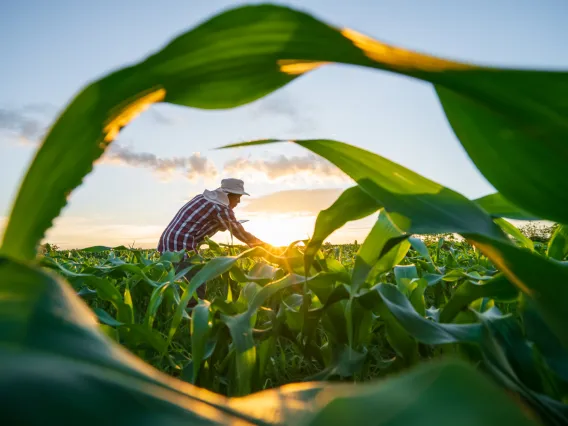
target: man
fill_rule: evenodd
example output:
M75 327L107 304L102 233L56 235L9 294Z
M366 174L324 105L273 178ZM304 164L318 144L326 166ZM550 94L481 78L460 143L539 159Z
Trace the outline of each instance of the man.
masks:
M163 232L160 238L157 250L161 253L168 251L190 250L197 251L197 247L207 237L213 236L216 232L229 230L235 237L250 247L262 245L269 246L265 243L246 231L242 225L235 217L233 210L239 203L242 195L250 195L244 191L244 181L237 179L230 178L222 180L220 187L213 191L206 190L201 194L196 196L184 205L177 213ZM197 291L199 299L205 299L205 288L203 284ZM195 274L191 271L185 276L188 280ZM186 265L182 261L177 269L182 269Z

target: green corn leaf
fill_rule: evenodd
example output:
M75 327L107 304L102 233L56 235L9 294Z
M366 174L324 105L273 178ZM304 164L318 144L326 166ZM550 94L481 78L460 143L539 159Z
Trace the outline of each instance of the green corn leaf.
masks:
M155 281L150 279L139 266L132 264L119 264L111 268L107 269L107 272L111 273L112 272L120 272L133 274L143 280L147 283L153 287L158 287L161 283ZM126 274L123 275L126 276Z
M266 301L277 293L289 287L313 280L321 279L326 273L322 273L313 277L307 278L295 274L291 274L279 280L267 285L258 291L249 302L247 310L243 313L237 315L231 316L222 315L222 319L229 329L236 349L236 357L237 387L236 391L238 395L245 395L251 392L256 360L256 348L253 337L253 327L251 323L251 319Z
M415 286L411 286L413 282L419 279L418 271L415 265L398 265L393 270L396 284L399 290L408 297L410 297L410 295Z
M372 337L373 330L376 325L372 310L365 309L357 297L354 297L352 304L353 311L352 315L353 329L353 346L357 351L366 353L369 345L372 344L373 336Z
M500 226L503 231L510 235L517 241L520 246L527 248L532 251L534 251L534 242L524 235L519 229L509 222L504 219L494 219L495 223Z
M408 299L398 290L396 286L389 284L379 284L376 289L387 307L405 330L420 342L427 344L436 345L450 343L466 342L475 343L481 341L482 333L480 324L446 324L436 323L428 320L418 314Z
M100 332L94 316L65 283L42 270L0 258L0 380L0 408L5 418L17 418L27 423L56 424L63 420L63 415L81 417L85 425L100 425L100 418L115 418L118 411L131 419L150 419L160 424L184 423L198 425L244 423L263 425L274 424L319 424L330 416L337 418L346 412L343 406L348 399L352 415L360 416L356 420L393 418L390 409L404 425L424 417L425 410L433 404L447 405L450 394L453 409L441 411L436 417L436 424L489 424L531 424L524 413L505 394L472 368L457 362L430 363L404 375L375 384L359 385L354 393L352 386L312 383L299 387L295 385L262 392L242 398L230 399L200 389L159 373L107 338ZM414 404L400 406L399 394L413 398ZM18 403L24 400L42 410L32 410ZM493 410L497 403L500 410ZM370 405L369 398L376 402Z
M245 274L239 267L235 267L230 270L230 275L232 279L240 283L253 282L257 283L261 285L265 285L279 276L283 271L280 269L262 262L257 262L249 272Z
M510 244L500 229L484 211L474 203L462 196L373 153L336 141L311 140L295 142L332 162L356 181L369 194L382 204L392 220L403 230L409 233L440 233L450 232L461 233L502 270L507 278L521 290L535 299L543 317L568 348L568 335L561 329L568 327L568 311L562 307L560 300L568 300L568 287L562 284L568 280L568 269ZM258 141L239 145L264 144L268 141Z
M257 350L258 367L256 371L256 376L254 382L253 389L262 389L264 386L264 382L266 375L266 371L271 357L275 351L276 347L276 341L275 337L271 337L259 343Z
M308 287L318 298L324 305L328 304L330 299L335 297L333 294L339 292L349 294L344 286L341 285L337 286L337 283L345 283L346 280L349 285L349 278L343 273L326 272L328 273L312 276L308 282Z
M413 249L417 251L428 263L432 268L428 271L432 273L436 272L440 272L434 263L426 246L424 242L419 238L414 237L410 237L408 241L411 245Z
M178 263L183 259L184 251L185 250L181 250L177 252L173 252L167 251L161 254L160 259L159 257L158 263L166 262L167 263Z
M170 283L165 283L159 287L155 288L152 293L149 301L144 320L144 322L149 329L153 328L153 324L156 317L157 312L163 300L165 292L167 291L170 286Z
M113 318L109 313L104 310L100 308L94 308L93 310L100 322L107 325L115 327L120 326L125 324Z
M290 269L294 265L301 264L303 260L300 256L290 258L275 256L271 254L261 247L255 247L244 252L236 256L230 256L214 258L204 265L192 279L186 288L177 307L171 322L168 337L168 345L172 340L174 335L183 317L189 301L196 290L207 281L231 270L238 260L249 257L260 256L264 256L273 261Z
M381 257L379 261L375 263L366 280L371 285L376 284L379 276L384 273L390 270L404 259L410 247L410 243L406 240L406 235L404 235L399 237L389 240L386 246L395 244L393 248L389 250L385 255ZM397 241L400 241L397 245Z
M471 303L476 300L484 297L488 297L499 301L510 302L515 300L519 294L519 290L508 281L504 276L500 274L492 279L484 283L478 284L468 280L461 284L456 290L449 301L443 308L440 314L440 322L445 323L449 322L462 310L466 308Z
M229 304L233 302L233 294L231 289L231 285L230 284L227 286L227 290L226 303Z
M102 246L98 245L100 246L92 246L81 249L80 251L88 253L99 253L112 250L112 247L106 246Z
M128 308L128 318L126 322L130 323L134 323L134 308L132 298L128 284L127 280L124 292L124 303Z
M428 286L428 282L424 279L419 279L414 282L415 287L410 296L409 300L416 311L420 316L425 317L426 315L426 304L424 296L424 292Z
M442 280L448 282L455 282L465 278L476 281L487 281L492 279L492 276L486 275L481 275L475 271L471 272L472 273L465 272L461 269L453 269L441 277Z
M428 286L433 286L437 284L442 281L444 276L440 274L430 274L428 273L423 275L423 278L428 282Z
M234 379L236 386L235 391L237 396L246 395L250 393L252 389L252 383L256 361L256 348L253 337L252 330L250 323L250 316L246 311L245 313L230 317L222 316L222 319L229 329L236 351L236 373Z
M440 309L432 307L427 309L426 310L425 317L429 318L437 322L440 322Z
M325 260L325 266L324 270L329 273L338 274L338 280L342 282L349 283L351 282L351 278L350 274L345 266L340 262L332 257L327 257Z
M346 324L347 335L349 346L349 348L353 348L353 311L352 307L353 303L353 299L351 297L347 302L345 306L345 310L344 312Z
M152 329L148 329L145 325L139 324L126 324L120 327L121 336L123 336L128 346L137 348L143 345L147 345L151 347L161 354L164 354L168 346L166 339L157 331Z
M537 392L543 392L542 381L538 369L538 364L535 359L533 346L524 337L523 331L518 320L511 316L506 322L499 319L495 322L493 317L485 315L480 315L479 319L487 325L493 340L500 346L506 358L512 367L511 369L527 387L532 389ZM486 346L487 342L482 342L482 351Z
M342 377L350 377L360 370L366 358L367 353L366 351L362 353L354 350L349 347L343 347L332 354L329 367L320 372L315 375L307 377L303 380L305 381L326 380L334 375L338 375Z
M568 254L568 226L564 225L559 225L554 231L549 242L547 249L547 256L551 258L559 260L563 260Z
M114 247L104 246L93 246L81 249L80 250L81 252L92 253L99 253L107 251L118 251L122 250L125 251L129 251L129 249L123 245Z
M249 273L247 278L251 278L253 280L266 280L266 282L273 281L271 280L277 279L278 274L283 271L280 269L261 261L257 261L259 262L255 262Z
M166 292L165 296L171 294L174 303L173 304L174 306L178 306L181 302L181 297L177 286L170 286L168 290L166 290ZM188 319L189 320L190 318L187 312L184 310L182 313L182 318ZM175 312L174 315L176 314Z
M333 346L344 346L349 347L349 339L347 331L347 325L345 315L345 308L346 302L340 302L343 300L348 300L350 296L346 290L341 296L340 300L331 301L326 304L324 314L321 320L322 326L329 340Z
M478 233L500 239L501 234L489 217L476 205L461 195L442 186L380 156L344 143L333 141L314 140L295 142L332 162L357 182L362 189L382 204L395 224L408 233L444 233L448 232L465 233Z
M561 222L568 222L568 211L565 207L568 200L568 192L564 191L559 172L566 160L566 152L562 141L568 131L568 125L565 120L567 109L559 100L565 96L568 72L546 73L530 71L495 72L490 76L481 71L469 73L469 84L475 94L436 85L436 90L449 122L464 148L479 170L503 196L518 206L543 218ZM533 87L541 87L537 92Z
M98 295L101 299L109 301L116 308L118 321L126 323L132 323L132 311L129 305L125 303L123 297L114 285L105 279L93 276L88 276L87 279L88 284L96 290Z
M535 410L544 424L563 425L568 421L568 406L545 395L534 391L520 379L519 373L524 376L528 373L534 375L539 373L533 370L536 365L532 360L523 360L531 354L523 354L523 349L518 339L511 339L511 333L508 329L511 325L518 326L510 321L495 320L490 316L484 315L479 317L486 326L484 330L481 349L483 356L485 369L491 373L502 386L512 390L522 397ZM527 372L527 368L532 371Z
M465 273L461 270L457 269L455 269L443 275L442 280L446 282L455 282L459 281L465 277L466 277Z
M498 218L506 218L520 220L537 220L541 218L525 211L514 205L504 198L502 194L498 193L493 193L477 199L472 200L489 214L490 216Z
M304 316L300 309L302 305L303 301L303 295L294 293L285 298L282 302L282 307L284 310L286 320L285 322L287 327L291 330L295 332L299 332L302 330L304 322Z
M247 310L251 302L254 297L262 287L257 284L253 282L245 283L242 288L238 299L235 303L235 306L238 312L243 312Z
M91 299L95 297L97 294L98 293L94 290L92 290L87 287L83 288L76 294L79 296L79 297L87 299Z
M161 284L148 278L138 266L131 264L121 264L114 266L102 266L104 267L97 266L93 268L88 267L85 265L80 265L84 271L88 270L93 272L87 272L77 273L69 270L52 259L48 258L44 258L41 263L58 270L63 275L70 279L95 276L95 274L103 276L113 276L117 274L122 277L127 275L124 273L130 273L138 276L153 287L157 287Z
M304 73L330 61L386 70L433 82L453 130L480 171L509 200L543 218L568 223L568 192L560 170L568 157L563 145L568 130L565 101L568 73L532 72L480 68L422 55L380 43L346 28L341 30L302 13L278 6L251 6L228 11L176 39L144 61L115 72L86 87L61 114L41 144L16 197L0 251L12 259L31 260L42 237L69 197L121 129L151 104L160 101L200 108L230 108L255 100L279 88ZM179 385L174 380L161 376L116 346L101 333L94 316L70 288L43 271L2 257L0 261L0 381L2 415L25 422L61 423L61 413L83 419L87 425L120 413L132 421L149 421L159 424L265 423L374 422L387 412L386 421L402 425L425 419L424 401L440 403L442 393L451 409L436 417L436 424L528 424L527 416L494 388L461 368L452 368L450 380L443 381L441 368L421 381L416 373L402 390L395 385L353 394L353 390L318 395L318 386L287 392L281 389L265 395L265 404L254 398L230 400ZM567 267L509 244L491 218L515 214L514 209L492 198L484 207L378 156L330 141L304 141L299 143L326 157L355 179L359 188L379 206L384 207L398 227L406 233L457 232L465 236L502 270L507 279L531 298L539 315L561 345L568 349L566 299ZM357 295L357 303L379 297L378 309L426 342L477 341L475 325L438 324L423 318L394 286L383 284L374 291ZM190 282L175 311L167 339L145 326L130 323L120 327L134 347L149 345L164 353L184 316L189 298L198 286L232 268L236 260L253 255L271 256L261 250L207 264ZM234 334L233 341L240 347L237 358L238 394L250 392L256 359L251 320L263 303L282 289L301 283L301 275L290 275L256 292L245 314L230 319L247 323L233 325L239 332L246 329L246 335ZM109 280L90 272L69 274L97 289L97 294L117 307L119 321L134 321L129 288L123 297ZM163 284L147 277L145 263L127 264L111 252L99 273L139 277L155 288ZM301 270L301 255L270 258L288 272ZM407 405L409 390L421 382L427 398L412 394L421 404ZM332 289L325 305L345 296L344 284ZM533 404L547 404L544 399L519 387ZM456 419L456 407L462 407L465 401L474 409ZM344 212L334 218L334 224L352 220L353 213ZM495 375L505 375L508 365L495 362ZM500 403L498 412L486 410L495 401ZM390 411L404 400L405 411ZM346 399L356 411L354 416L345 407ZM343 314L341 301L330 306ZM19 408L24 399L33 412ZM165 279L171 282L174 273L168 270ZM162 269L172 266L164 257ZM108 248L94 247L93 254Z
M404 247L400 252L398 244L389 249L388 244L393 241L398 241L402 238L406 239L408 236L397 228L392 222L387 213L381 210L377 221L363 243L356 256L354 268L352 274L352 280L351 291L355 294L364 283L372 269L376 267L380 269L379 273L389 270L404 257L410 245L407 241L402 240L399 244ZM390 257L384 258L384 256L392 250L398 255L401 251L403 255L396 258ZM377 262L382 264L377 266Z
M438 362L419 366L412 373L384 381L380 387L372 384L361 384L361 393L353 393L350 386L339 388L340 395L324 409L315 413L309 424L315 426L323 426L341 424L374 424L388 418L388 425L397 426L419 424L423 425L450 426L455 425L454 411L462 414L458 423L465 426L483 425L498 426L505 424L532 425L537 423L525 409L520 407L490 381L472 367L456 361ZM430 420L423 414L433 407L447 407L436 412L435 419ZM472 410L463 408L467 400L472 403ZM320 394L322 398L326 395Z
M207 301L201 301L193 310L190 329L192 346L192 356L193 370L192 383L196 382L199 375L200 368L205 354L205 348L211 332L211 327L209 323L210 307L210 303Z
M182 279L189 271L198 267L198 265L192 265L187 267L180 270L179 272L175 273L173 268L169 270L168 275L165 280L171 283L176 282L182 280Z
M419 279L418 271L415 265L399 265L393 268L393 272L398 285L402 279Z
M111 339L116 342L120 341L119 333L117 329L112 326L111 326L101 323L99 327L103 333Z
M520 306L520 310L523 318L523 322L527 338L535 344L549 366L561 380L568 384L568 350L564 349L559 340L548 328L541 315L536 308L534 301L529 298L523 296Z
M510 282L534 300L541 315L552 331L561 341L564 347L568 348L568 335L565 331L568 326L568 310L566 310L564 301L568 299L568 286L564 285L568 280L568 268L564 265L535 254L531 252L506 243L479 236L469 238L485 255L489 257Z
M208 245L210 250L213 251L214 254L218 256L224 254L224 252L220 245L214 241L207 237L205 239L205 243Z
M290 274L285 277L266 286L259 290L254 296L252 300L249 304L247 314L251 316L271 297L280 291L294 285L298 285L304 283L310 284L311 281L322 279L326 280L328 275L324 272L308 278L295 274Z
M65 277L70 278L74 278L89 277L94 275L91 273L77 273L69 270L59 263L52 258L44 257L41 262L42 266L47 266L55 270Z
M230 270L240 258L250 256L252 251L257 252L259 249L251 249L238 256L230 257L218 257L211 260L193 277L187 286L182 295L180 302L177 306L170 327L168 338L168 343L170 343L182 319L182 315L186 308L196 289L202 285L207 281L212 279Z
M436 260L439 261L440 259L440 255L439 257L440 251L443 247L445 242L445 239L442 237L438 239L438 242L436 246Z
M483 316L482 320L488 327L490 331L486 336L482 349L485 361L496 376L498 381L525 398L538 413L546 424L565 424L568 420L568 405L561 403L563 396L562 385L557 376L553 375L543 360L549 361L549 359L543 358L532 342L525 340L525 335L518 321L511 317L509 321L493 321L491 317ZM552 337L551 343L556 345L557 340L546 331L546 326L541 322L544 327L542 334L544 338ZM496 369L501 374L495 374Z
M403 232L420 234L431 233L454 233L483 235L499 240L505 239L504 234L493 222L490 216L481 209L478 205L456 192L444 187L378 155L342 142L330 140L297 140L293 142L323 157L335 165L357 182L362 189L384 207L391 219ZM266 140L235 144L231 146L247 146L275 142L279 142L274 140Z
M331 233L340 228L348 222L364 218L372 214L382 207L375 199L364 192L358 185L345 190L335 202L327 209L320 212L317 217L313 235L308 244L305 251L305 266L307 270L324 241Z
M208 425L213 423L212 418L251 421L259 421L249 415L228 407L226 398L209 393L205 395L198 389L182 383L155 370L101 333L95 316L72 291L67 283L41 270L0 257L0 384L0 408L5 418L17 418L28 424L61 423L66 406L67 415L82 417L85 425L100 424L100 418L115 418L118 411L132 418L142 415L147 419L151 417L164 424L181 421L191 424ZM24 399L41 410L31 410L15 403ZM144 326L135 331L144 332Z
M416 364L420 359L417 340L409 334L385 304L376 290L377 285L370 290L364 291L356 297L361 306L366 309L378 313L381 319L385 325L387 341L394 350L398 356L406 366L410 366Z

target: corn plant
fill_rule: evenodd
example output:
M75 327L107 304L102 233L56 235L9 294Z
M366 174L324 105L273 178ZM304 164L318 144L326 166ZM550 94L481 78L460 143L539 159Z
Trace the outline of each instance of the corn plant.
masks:
M144 61L116 71L86 87L75 97L51 127L28 170L16 198L0 250L0 369L2 414L10 422L28 424L59 422L65 415L88 425L103 422L221 424L339 424L349 422L403 424L566 424L568 366L566 236L568 194L560 172L565 161L567 73L488 68L441 59L390 46L347 28L336 28L303 13L279 5L246 6L225 12L181 35ZM456 136L476 166L499 192L473 201L384 158L342 142L327 140L295 140L299 145L329 160L356 182L318 216L313 235L304 250L293 245L278 256L258 248L191 264L199 272L188 282L174 268L179 252L157 258L122 248L95 247L62 260L57 253L37 258L37 247L66 200L124 126L155 101L208 109L236 107L263 97L308 72L332 62L361 66L421 79L433 85ZM306 382L264 390L268 367L285 340L304 360L318 366ZM377 221L347 267L322 247L327 236L346 223L378 212ZM362 375L377 344L386 344L394 356L384 362L394 376L365 384L330 384L322 379ZM544 254L503 218L549 220L560 223ZM202 301L188 313L187 306L197 288L217 280L227 284L227 293ZM464 254L464 246L441 240L431 251L418 235L456 233L476 249L472 256ZM176 379L143 362L141 358L183 380ZM199 384L229 397L193 386ZM277 139L240 144L274 143ZM174 349L191 346L191 353ZM444 359L422 362L442 354Z

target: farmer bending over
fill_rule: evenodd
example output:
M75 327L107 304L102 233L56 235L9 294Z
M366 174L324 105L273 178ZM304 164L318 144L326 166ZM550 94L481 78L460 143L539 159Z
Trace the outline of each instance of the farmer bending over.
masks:
M244 181L237 179L222 179L221 187L213 191L206 190L201 194L196 196L184 205L177 213L163 232L160 238L157 250L161 253L168 251L190 250L197 251L197 247L207 237L213 236L216 232L229 230L235 237L250 247L262 245L269 247L268 245L245 230L235 217L233 210L239 203L242 195L250 195L244 191ZM205 288L203 284L197 291L199 299L205 299ZM177 269L178 271L189 265L182 261ZM194 274L192 270L185 276L189 280Z

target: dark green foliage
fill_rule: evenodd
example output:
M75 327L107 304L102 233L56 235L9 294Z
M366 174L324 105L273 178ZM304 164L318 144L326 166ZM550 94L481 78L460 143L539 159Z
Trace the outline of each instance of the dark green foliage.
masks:
M449 61L390 46L348 29L339 29L298 11L264 4L228 10L179 37L143 61L110 74L84 88L68 105L47 133L23 181L8 222L0 252L0 411L7 424L57 424L66 417L79 424L123 423L176 424L340 424L443 425L567 424L568 285L567 250L568 191L561 173L566 162L568 73L487 68ZM120 129L155 101L211 109L236 107L268 95L299 76L331 61L393 72L432 83L457 138L481 173L501 192L473 201L374 153L332 140L293 141L334 163L356 183L319 216L307 249L293 245L277 255L258 249L224 251L213 243L203 257L193 256L184 271L175 272L183 253L167 253L160 257L151 252L99 246L64 253L47 246L39 258L36 252L45 232ZM330 247L323 242L335 228L381 210L371 233L361 245ZM547 244L548 232L525 235L501 218L554 220L560 223ZM197 287L207 285L207 299L187 310ZM322 381L366 381L380 376L385 380L356 387L348 383L331 385ZM320 381L263 390L303 379ZM447 234L421 242L419 234ZM188 283L183 277L192 268L196 272Z

